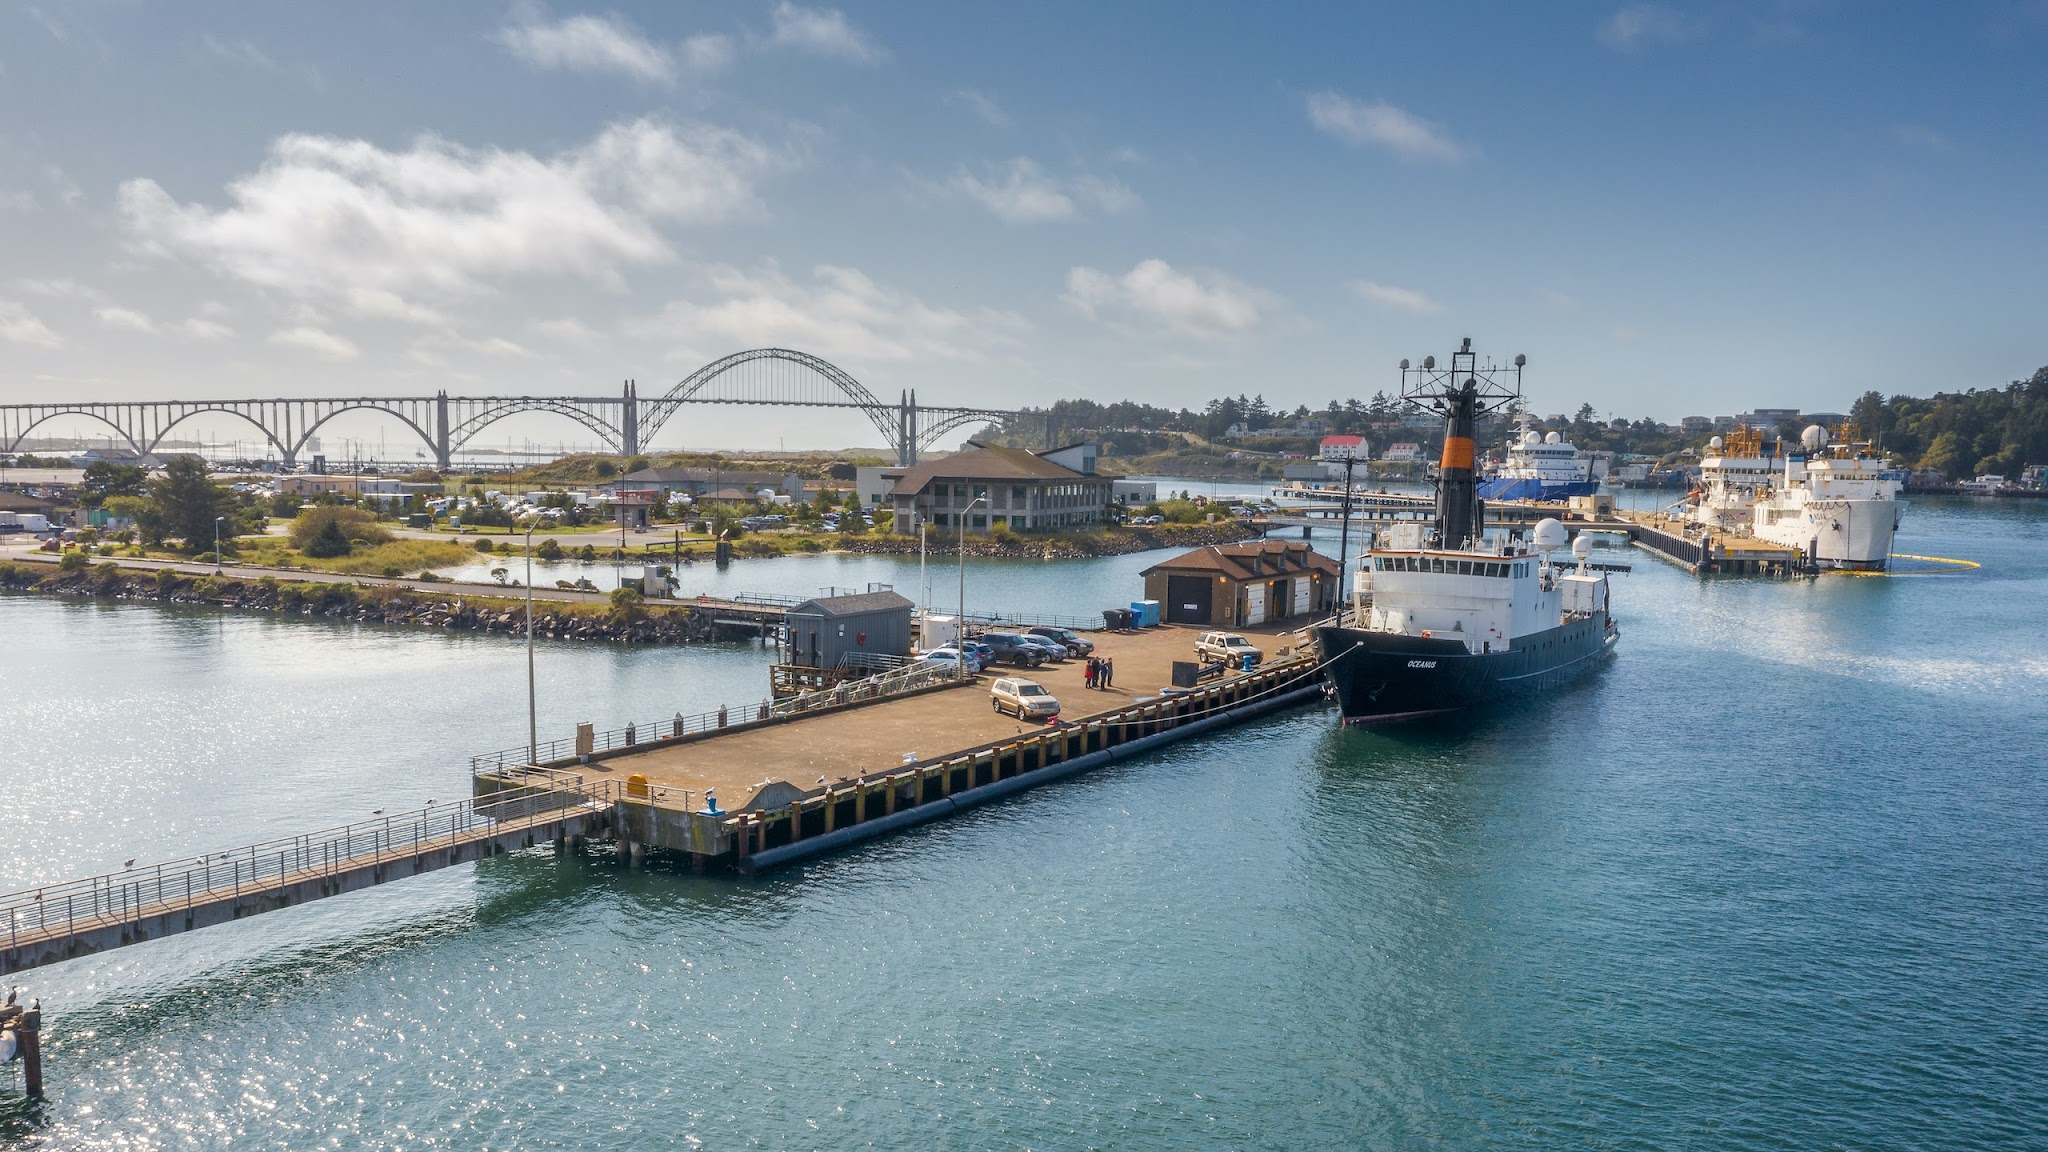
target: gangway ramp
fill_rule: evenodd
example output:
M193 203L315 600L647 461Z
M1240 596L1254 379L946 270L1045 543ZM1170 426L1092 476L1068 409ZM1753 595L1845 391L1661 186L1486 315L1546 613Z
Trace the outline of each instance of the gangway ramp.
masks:
M579 773L528 767L509 773L518 782L488 796L429 806L323 831L257 843L180 862L150 864L0 895L0 976L289 907L572 836L585 836L609 824L617 785L611 781L589 782Z

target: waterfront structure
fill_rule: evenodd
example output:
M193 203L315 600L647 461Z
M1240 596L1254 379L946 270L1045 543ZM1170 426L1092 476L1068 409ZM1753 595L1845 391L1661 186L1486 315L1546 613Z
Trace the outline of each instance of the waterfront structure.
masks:
M786 662L812 668L833 668L874 663L878 657L885 663L910 654L913 601L891 590L877 587L866 592L828 595L806 600L785 610L784 619L788 637Z
M1324 616L1335 609L1340 563L1313 550L1305 543L1259 541L1197 548L1143 570L1145 598L1161 602L1168 623L1241 627L1294 618Z
M1391 443L1382 457L1383 461L1391 463L1396 462L1407 463L1418 462L1423 459L1420 443L1403 441Z
M1402 400L1442 416L1445 432L1432 522L1395 525L1380 534L1358 575L1358 603L1338 621L1314 630L1323 669L1347 725L1431 715L1548 687L1584 672L1612 652L1619 635L1608 609L1608 579L1589 565L1590 543L1583 535L1573 542L1559 520L1544 518L1527 534L1486 532L1475 466L1474 432L1478 416L1518 400L1524 357L1515 357L1511 384L1506 369L1480 365L1468 338L1441 371L1432 356L1414 371L1402 360ZM1554 567L1550 554L1571 542L1577 570Z
M1102 524L1111 498L1111 480L1095 473L1094 445L1081 444L1039 453L970 440L967 447L951 456L926 461L897 473L891 494L897 526L921 523L982 533L1001 526L1026 532L1090 527Z
M696 499L755 498L764 488L795 499L803 495L803 480L797 473L693 467L647 467L599 485L600 490L618 495L639 494L663 503L672 495L680 494Z

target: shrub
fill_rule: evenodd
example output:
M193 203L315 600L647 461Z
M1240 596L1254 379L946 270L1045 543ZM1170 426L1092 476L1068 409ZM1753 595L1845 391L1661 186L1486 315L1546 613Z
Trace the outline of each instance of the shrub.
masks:
M546 538L535 548L535 554L539 559L551 561L560 560L565 554L563 548L555 538Z
M389 542L392 534L377 523L375 515L366 509L333 505L318 505L303 510L293 521L289 534L292 546L310 556L323 558L346 555L356 540L375 546Z
M179 574L171 569L166 568L159 570L156 577L157 591L160 596L168 597L174 594L180 582Z
M75 572L85 570L88 565L87 557L82 552L74 551L66 551L60 560L59 569L64 572Z
M491 539L481 537L475 540L474 545L476 551L482 553L489 553L493 551L495 547Z
M100 591L109 591L120 583L122 576L120 567L112 562L103 562L93 567L93 581Z
M94 549L95 553L102 556L109 556L114 555L116 550L113 544L103 543Z
M28 573L22 566L6 562L0 562L0 587L17 587L28 583Z
M403 569L395 565L388 565L382 568L381 573L385 578L395 579L403 577Z
M194 562L203 564L212 563L219 563L220 557L216 552L209 551L199 553L193 557Z
M621 586L612 590L609 597L614 617L623 622L629 622L635 619L643 612L644 596L636 589Z
M422 582L440 582L443 578L432 570L421 570L416 579Z

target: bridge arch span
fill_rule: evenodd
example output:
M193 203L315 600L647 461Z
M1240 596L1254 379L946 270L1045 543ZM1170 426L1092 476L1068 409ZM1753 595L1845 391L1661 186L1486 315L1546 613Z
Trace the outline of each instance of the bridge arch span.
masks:
M85 416L102 423L119 435L137 455L142 455L145 451L127 429L105 416L87 407L59 408L37 417L22 427L9 443L0 446L0 451L14 452L35 428L53 419L66 416Z
M546 397L521 397L507 399L466 414L449 428L449 451L461 448L490 425L508 417L526 412L547 412L568 417L597 434L601 442L617 451L624 451L619 429L595 412L571 402Z
M686 403L789 404L859 408L893 445L900 437L896 407L886 404L847 372L821 357L790 349L769 347L746 350L723 357L694 371L659 398L649 403L638 424L642 443L652 439L662 426ZM745 380L735 395L706 396L715 383L746 367L772 361L791 364L809 371L797 379ZM817 390L810 381L823 380L832 391ZM836 401L829 398L834 392L845 399Z
M254 417L230 407L206 405L194 407L181 411L157 429L156 433L140 451L144 453L153 453L175 427L192 417L209 413L222 413L234 416L255 427L271 445L277 449L281 458L289 462L293 457L296 445L289 450L271 429Z
M434 436L411 417L391 406L369 401L346 404L329 409L323 409L320 415L309 423L284 455L287 461L295 462L299 453L307 446L322 427L335 417L350 411L374 411L394 417L420 436L430 452L438 451Z

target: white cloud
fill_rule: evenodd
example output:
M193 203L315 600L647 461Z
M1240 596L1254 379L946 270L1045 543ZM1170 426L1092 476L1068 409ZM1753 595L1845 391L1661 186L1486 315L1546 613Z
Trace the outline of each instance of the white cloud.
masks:
M985 166L980 176L961 168L946 186L952 191L975 201L1008 224L1024 224L1071 219L1079 215L1082 201L1105 213L1126 213L1143 206L1139 197L1120 181L1084 175L1062 183L1050 175L1035 160L1020 156L999 165Z
M226 339L235 335L234 330L213 320L195 316L183 322L179 327L179 332L192 339L211 342Z
M561 343L580 346L590 346L602 339L602 334L576 318L565 317L535 323L532 328L547 338Z
M986 309L967 311L931 306L916 297L879 284L855 268L827 265L815 266L808 281L796 281L771 262L753 273L725 266L712 270L709 283L715 302L674 301L655 317L632 325L637 335L677 341L676 357L701 361L716 353L691 343L707 336L719 338L718 350L773 345L798 348L829 358L845 358L870 362L918 359L978 359L989 346L1009 343L1030 328L1028 321L1012 313Z
M991 97L975 89L964 87L945 96L946 104L963 106L990 127L1002 128L1012 126L1012 117Z
M334 362L348 362L359 358L361 352L353 342L318 327L304 325L275 332L270 338L271 343L307 351Z
M683 128L642 120L613 126L580 148L545 158L518 151L470 149L428 136L404 151L388 151L366 141L294 134L277 139L263 168L228 185L229 206L217 209L174 201L153 179L130 180L119 187L119 205L131 236L145 251L192 260L235 280L345 307L359 315L438 325L443 317L421 300L445 300L487 293L504 277L570 276L618 287L622 267L670 262L675 256L658 225L719 223L756 210L755 180L788 160L742 135L711 128Z
M1072 184L1075 194L1082 200L1092 204L1101 211L1111 214L1124 214L1136 211L1142 207L1142 201L1138 195L1119 180L1085 175L1073 179Z
M608 73L644 82L666 84L674 80L675 66L669 51L641 36L618 16L577 15L549 23L538 7L516 8L513 22L499 29L495 38L519 59L539 69Z
M10 211L26 215L34 213L38 207L36 199L32 192L21 190L0 190L0 210Z
M1442 311L1442 306L1420 291L1367 281L1352 281L1349 286L1355 294L1377 306L1418 316L1436 315Z
M201 36L201 45L207 53L224 61L265 71L278 71L276 63L254 43L245 39L227 40L208 33Z
M853 26L839 10L828 8L806 8L784 0L779 0L771 14L773 29L768 41L772 46L783 47L823 57L836 58L859 64L876 64L886 58L887 52L869 36Z
M690 36L683 41L681 48L681 61L683 69L698 76L707 76L724 71L731 66L737 56L737 45L731 36L707 33Z
M1597 35L1602 42L1619 51L1634 53L1660 43L1673 43L1685 40L1697 34L1699 27L1674 10L1658 4L1638 4L1622 7L1600 26Z
M1217 272L1199 276L1178 271L1161 259L1144 260L1119 277L1083 265L1070 270L1063 299L1090 317L1117 322L1119 317L1133 317L1142 323L1196 338L1210 338L1251 331L1263 322L1265 313L1278 305L1277 297Z
M155 321L144 313L128 308L109 306L96 309L95 316L103 326L111 329L155 335L159 330Z
M1315 128L1349 145L1382 147L1405 161L1442 164L1460 164L1471 157L1473 150L1449 137L1439 127L1383 101L1365 105L1330 90L1309 95L1306 102L1307 113Z
M63 340L42 321L18 302L0 300L0 341L32 347L53 348L61 346Z
M74 299L97 303L106 303L110 299L104 292L68 278L44 279L23 278L15 281L15 286L22 291L37 295L62 299Z

